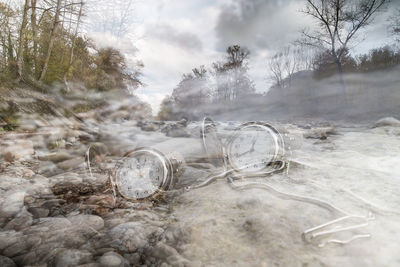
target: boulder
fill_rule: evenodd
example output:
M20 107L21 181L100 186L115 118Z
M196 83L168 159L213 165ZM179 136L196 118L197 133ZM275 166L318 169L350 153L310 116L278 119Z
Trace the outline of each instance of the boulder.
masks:
M397 119L392 117L386 117L379 120L374 124L373 128L389 126L394 127L400 127L400 120Z

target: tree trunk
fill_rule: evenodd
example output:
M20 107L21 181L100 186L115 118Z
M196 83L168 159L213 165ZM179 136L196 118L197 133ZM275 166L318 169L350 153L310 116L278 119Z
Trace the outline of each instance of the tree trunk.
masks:
M67 80L67 76L69 72L73 62L74 52L76 40L78 33L79 28L82 15L83 7L83 3L81 0L79 14L77 19L77 23L72 41L70 54L68 67L67 70L64 75L64 82L66 86L68 91L69 91L69 88Z
M8 66L10 73L15 74L16 69L15 68L15 61L13 49L13 45L11 37L11 32L9 28L8 37L8 51L7 49L8 57Z
M51 56L54 45L56 35L59 23L60 9L61 4L61 0L57 0L57 4L55 12L53 27L50 36L49 45L47 50L46 57L44 63L39 80L40 81L44 78L47 72L50 58Z
M38 67L38 62L37 37L37 33L36 10L36 6L37 0L31 0L31 26L32 30L33 48L33 69L34 77L37 77Z
M26 29L27 19L27 15L29 7L29 0L25 0L25 1L22 20L20 29L19 34L18 44L17 57L17 81L21 80L23 72L23 57L24 43L25 37L24 39Z
M342 64L339 59L336 59L336 64L338 68L339 80L341 89L341 93L343 98L343 105L346 106L347 99L346 92L346 87L343 76L343 68Z

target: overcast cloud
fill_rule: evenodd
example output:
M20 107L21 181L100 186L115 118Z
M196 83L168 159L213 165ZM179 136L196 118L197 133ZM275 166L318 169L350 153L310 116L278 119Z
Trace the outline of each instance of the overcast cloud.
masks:
M90 32L93 37L104 46L111 45L120 48L131 60L138 59L142 60L145 66L143 79L147 86L138 90L139 96L152 105L154 112L158 112L158 106L165 95L170 94L180 80L183 73L190 72L192 68L202 65L210 66L211 63L223 58L226 47L233 44L239 44L247 47L251 50L250 67L250 73L256 84L257 91L264 92L268 90L270 84L266 79L268 75L267 58L281 48L298 38L298 32L303 28L310 26L310 19L299 11L304 7L305 1L299 0L148 0L136 2L133 15L136 19L129 29L128 33L118 38L110 36L110 33ZM400 1L394 0L385 12L379 15L373 25L361 35L359 41L364 40L353 49L353 53L365 52L374 47L390 44L387 32L387 19L396 7L400 7Z

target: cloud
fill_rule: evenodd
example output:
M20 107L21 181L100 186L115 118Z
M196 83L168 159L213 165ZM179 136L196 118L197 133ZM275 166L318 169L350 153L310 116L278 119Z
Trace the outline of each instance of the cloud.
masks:
M169 25L165 24L158 24L149 27L148 31L148 35L161 41L170 43L176 45L185 49L191 50L202 51L203 47L202 41L200 39L195 33L187 32L182 32Z
M231 4L223 6L216 27L216 32L218 40L218 44L217 48L221 50L230 45L235 44L240 44L248 47L252 50L261 49L276 49L296 39L301 28L308 24L309 19L299 12L302 8L304 3L302 1L286 0L234 0Z

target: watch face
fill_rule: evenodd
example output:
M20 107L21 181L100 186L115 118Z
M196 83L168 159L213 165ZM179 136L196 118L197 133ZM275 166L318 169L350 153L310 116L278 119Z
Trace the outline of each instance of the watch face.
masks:
M137 150L127 155L118 166L116 172L116 182L118 190L123 197L130 199L142 199L153 195L158 192L160 188L162 188L167 176L167 168L164 160L160 154L159 156L156 152L149 150Z
M228 144L228 156L229 162L234 169L243 173L262 173L271 163L275 161L280 149L280 135L276 130L267 124L259 123L246 123L238 128Z

